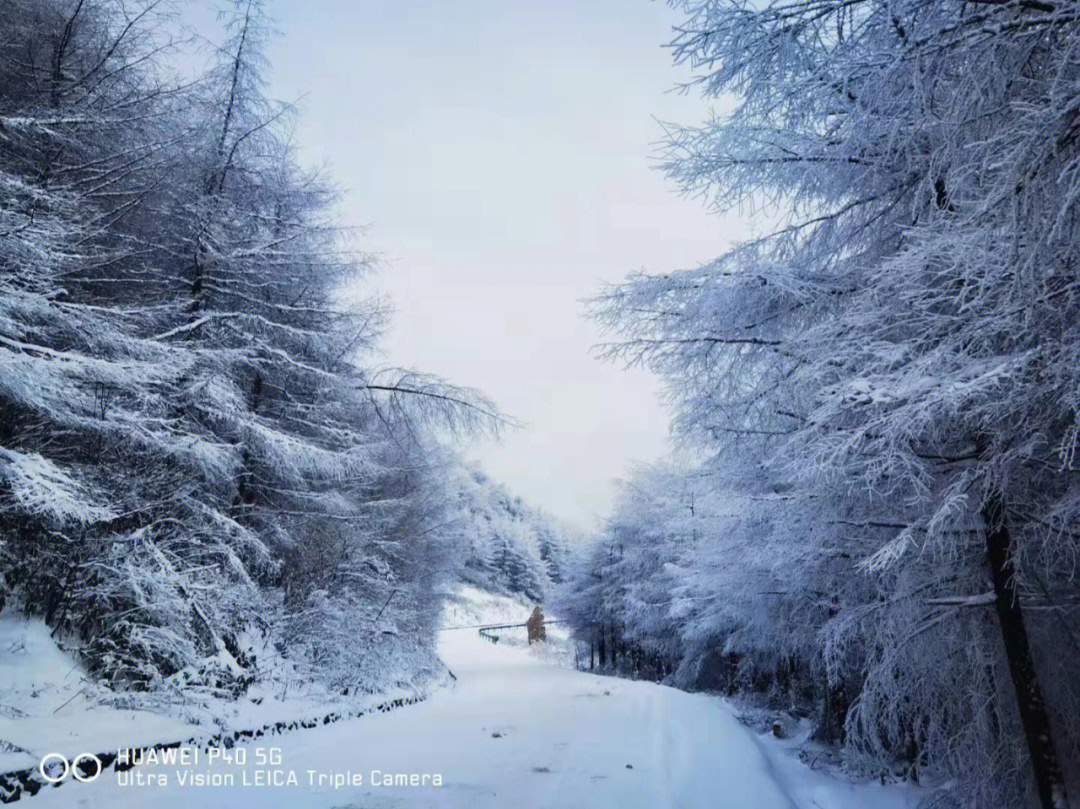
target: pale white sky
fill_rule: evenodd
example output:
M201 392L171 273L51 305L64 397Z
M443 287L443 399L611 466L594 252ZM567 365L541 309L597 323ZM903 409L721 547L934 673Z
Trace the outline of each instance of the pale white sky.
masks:
M386 346L388 363L422 369L481 390L528 427L471 451L489 473L527 500L586 529L610 510L614 478L665 453L668 414L658 400L659 382L643 370L628 371L594 359L589 349L601 340L597 327L583 317L581 299L634 270L660 272L696 264L717 255L735 234L733 221L707 215L698 201L679 198L650 160L662 131L655 119L697 124L707 112L700 98L666 91L686 75L673 68L665 44L679 15L663 3L642 0L269 0L268 9L284 35L271 45L272 95L288 100L303 97L298 137L306 161L328 161L331 175L346 190L345 221L371 227L363 247L383 253L386 267L374 284L392 298L397 313Z

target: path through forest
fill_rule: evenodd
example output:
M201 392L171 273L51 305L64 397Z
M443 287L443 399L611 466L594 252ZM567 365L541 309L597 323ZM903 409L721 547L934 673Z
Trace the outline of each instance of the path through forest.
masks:
M168 776L168 786L121 785L111 771L92 784L74 784L44 792L28 802L31 809L79 806L204 809L324 807L454 807L516 809L527 807L650 809L704 807L712 809L796 809L855 805L794 791L767 756L755 734L741 725L723 701L654 684L590 675L542 661L524 649L486 643L473 628L442 632L441 653L458 680L418 705L246 745L247 764L135 769ZM263 768L253 761L257 747L280 746L281 760L275 769L296 774L296 786L253 785ZM382 786L371 783L373 773L440 774L442 786ZM232 786L181 786L178 769L234 774ZM310 785L310 772L342 775L348 771L364 778L361 786ZM894 795L881 794L890 801L876 805L899 806Z

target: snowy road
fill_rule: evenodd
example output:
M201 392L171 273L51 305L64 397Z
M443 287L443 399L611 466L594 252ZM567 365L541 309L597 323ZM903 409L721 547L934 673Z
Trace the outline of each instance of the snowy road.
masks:
M214 766L137 768L145 773L166 775L169 785L121 785L116 774L108 771L96 782L46 790L27 803L32 809L65 806L179 807L205 809L249 807L504 807L620 807L709 807L713 809L792 809L795 805L775 780L756 739L716 700L651 684L589 675L542 662L520 649L491 645L478 638L475 630L444 631L441 652L458 679L453 688L442 690L420 705L311 730L293 732L264 743L281 747L279 770L296 773L297 786L242 786L260 777L253 759L257 745L246 745L249 759L244 767L217 762ZM370 784L373 772L441 774L442 786L381 786ZM233 786L181 786L178 778L184 770L233 774ZM362 786L309 785L309 772L361 775Z

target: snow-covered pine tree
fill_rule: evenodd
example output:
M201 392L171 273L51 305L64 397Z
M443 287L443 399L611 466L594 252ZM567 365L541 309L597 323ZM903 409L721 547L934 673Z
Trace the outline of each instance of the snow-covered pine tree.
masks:
M538 531L538 555L545 568L548 580L555 586L561 585L564 581L565 555L565 549L551 526L539 526Z
M870 752L942 765L963 779L968 804L1065 806L1065 773L1079 772L1080 731L1074 710L1080 654L1054 654L1064 644L1075 650L1076 483L1077 249L1078 82L1076 9L1069 3L926 0L746 4L724 0L688 0L674 53L697 70L699 87L734 110L697 128L673 128L667 167L670 176L720 209L777 200L781 228L695 270L633 280L602 295L597 314L621 335L613 353L649 364L669 380L679 434L714 453L708 468L787 502L768 529L777 553L828 576L818 583L831 615L821 637L832 680L859 673L861 693L847 723L850 743ZM845 577L871 583L844 588Z
M296 164L286 124L290 111L263 96L265 22L258 2L234 3L224 17L229 36L208 73L189 83L170 79L163 4L128 5L100 0L15 0L0 19L0 159L5 187L0 205L0 301L5 373L1 375L3 481L0 485L4 595L84 641L82 652L97 672L116 685L155 688L196 682L224 694L235 693L251 676L238 638L249 626L261 626L333 682L366 652L366 668L351 670L349 684L370 688L430 661L430 636L450 539L442 528L445 491L432 470L450 465L431 429L452 432L499 424L499 413L477 396L425 375L360 367L382 321L378 306L342 307L342 286L368 267L329 215L334 192L325 181ZM299 636L296 617L314 612L327 618Z
M514 497L502 486L492 481L475 466L463 466L450 481L455 514L452 527L457 536L461 555L458 574L462 580L483 588L513 592L539 602L544 600L561 571L563 548L560 532L564 530L545 513L528 505L519 497Z
M200 603L167 541L154 536L156 528L175 525L177 507L194 487L227 485L232 465L228 449L174 423L171 404L179 382L202 361L197 353L147 338L141 326L146 314L135 297L127 303L103 300L98 292L116 268L138 261L139 248L117 234L118 223L134 212L161 176L169 95L139 64L162 44L141 25L152 26L156 9L148 7L126 26L102 3L15 2L4 16L3 132L0 155L4 165L4 269L0 304L6 308L4 393L5 519L13 525L5 551L5 581L28 609L41 612L52 625L83 637L92 667L117 684L141 686L197 656L200 642L216 648L225 615L247 596L232 584L245 578L231 537L217 525L200 561L221 560L204 574L224 595L212 603Z

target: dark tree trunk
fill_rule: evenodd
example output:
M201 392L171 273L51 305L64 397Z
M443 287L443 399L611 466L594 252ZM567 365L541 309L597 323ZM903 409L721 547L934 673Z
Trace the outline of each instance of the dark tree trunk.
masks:
M847 690L844 682L834 685L826 684L822 697L821 715L820 722L813 736L822 743L843 745L846 740L846 720L850 705Z
M1016 695L1019 713L1025 733L1037 789L1043 809L1067 809L1065 787L1043 695L1033 663L1017 588L1013 543L1004 515L1004 503L1000 494L993 494L983 509L988 559L996 598L994 603L1009 669Z

